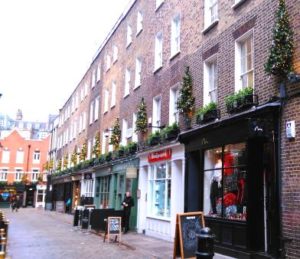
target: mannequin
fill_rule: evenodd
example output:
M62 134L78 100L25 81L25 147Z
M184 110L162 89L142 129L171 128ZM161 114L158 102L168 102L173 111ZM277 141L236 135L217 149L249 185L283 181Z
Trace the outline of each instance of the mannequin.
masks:
M218 158L214 167L215 168L212 173L211 187L210 196L211 205L213 214L217 214L216 205L216 200L220 197L222 196L222 162L221 158Z

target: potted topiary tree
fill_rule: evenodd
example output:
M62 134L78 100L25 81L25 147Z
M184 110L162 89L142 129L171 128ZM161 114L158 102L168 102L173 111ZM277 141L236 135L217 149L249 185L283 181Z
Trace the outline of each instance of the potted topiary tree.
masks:
M191 128L191 122L194 112L195 97L193 95L193 82L192 77L189 70L189 67L186 67L185 74L183 77L182 87L179 91L179 96L177 102L177 108L184 118L185 127L188 129Z
M120 127L119 118L117 118L113 127L112 134L110 139L110 143L109 144L113 145L116 150L118 149L120 144L121 138L121 131Z
M135 126L135 130L138 134L139 132L139 140L140 142L144 142L146 134L148 130L147 117L147 107L144 98L142 98L137 108L137 116Z
M217 105L215 102L211 102L209 103L198 110L196 114L196 120L197 124L200 124L209 122L220 118L220 111L221 110L217 109Z

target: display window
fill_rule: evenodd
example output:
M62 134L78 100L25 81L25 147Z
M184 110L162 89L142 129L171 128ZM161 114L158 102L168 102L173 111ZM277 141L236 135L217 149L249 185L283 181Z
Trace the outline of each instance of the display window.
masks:
M245 157L246 143L239 143L237 144L232 144L206 150L204 153L204 172L203 176L204 185L203 206L204 214L208 216L218 217L235 220L246 220L247 216L247 188L246 181L247 175Z
M154 165L149 167L149 207L149 216L169 218L170 217L171 201L171 167L170 163L162 163Z
M106 177L101 177L100 180L99 192L100 200L100 208L103 209L109 208L109 201L110 183L110 176L104 176Z

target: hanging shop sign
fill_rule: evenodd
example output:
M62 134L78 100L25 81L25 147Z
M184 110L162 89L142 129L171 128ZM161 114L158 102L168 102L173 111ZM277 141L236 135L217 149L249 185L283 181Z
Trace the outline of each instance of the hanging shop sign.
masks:
M172 150L170 149L164 149L166 150L162 150L154 152L149 153L148 158L148 162L151 163L161 161L167 160L171 159L172 155Z
M126 169L126 178L131 178L129 179L137 178L137 168L130 167Z

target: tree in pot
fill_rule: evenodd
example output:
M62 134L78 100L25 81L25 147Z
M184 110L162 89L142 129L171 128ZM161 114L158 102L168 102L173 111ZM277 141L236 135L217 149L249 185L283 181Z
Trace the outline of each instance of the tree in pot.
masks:
M185 73L183 77L182 87L179 91L179 96L177 102L177 108L182 115L183 115L186 128L191 128L191 123L192 117L194 113L195 98L193 95L193 82L192 77L189 70L189 67L186 67Z
M140 134L139 139L139 141L144 142L144 139L146 134L148 130L147 117L147 107L144 98L142 98L137 108L137 117L135 125L135 131Z
M108 144L114 145L114 148L117 149L118 149L120 144L121 138L121 131L120 127L119 118L117 118L113 127L112 134L110 139L110 143Z

